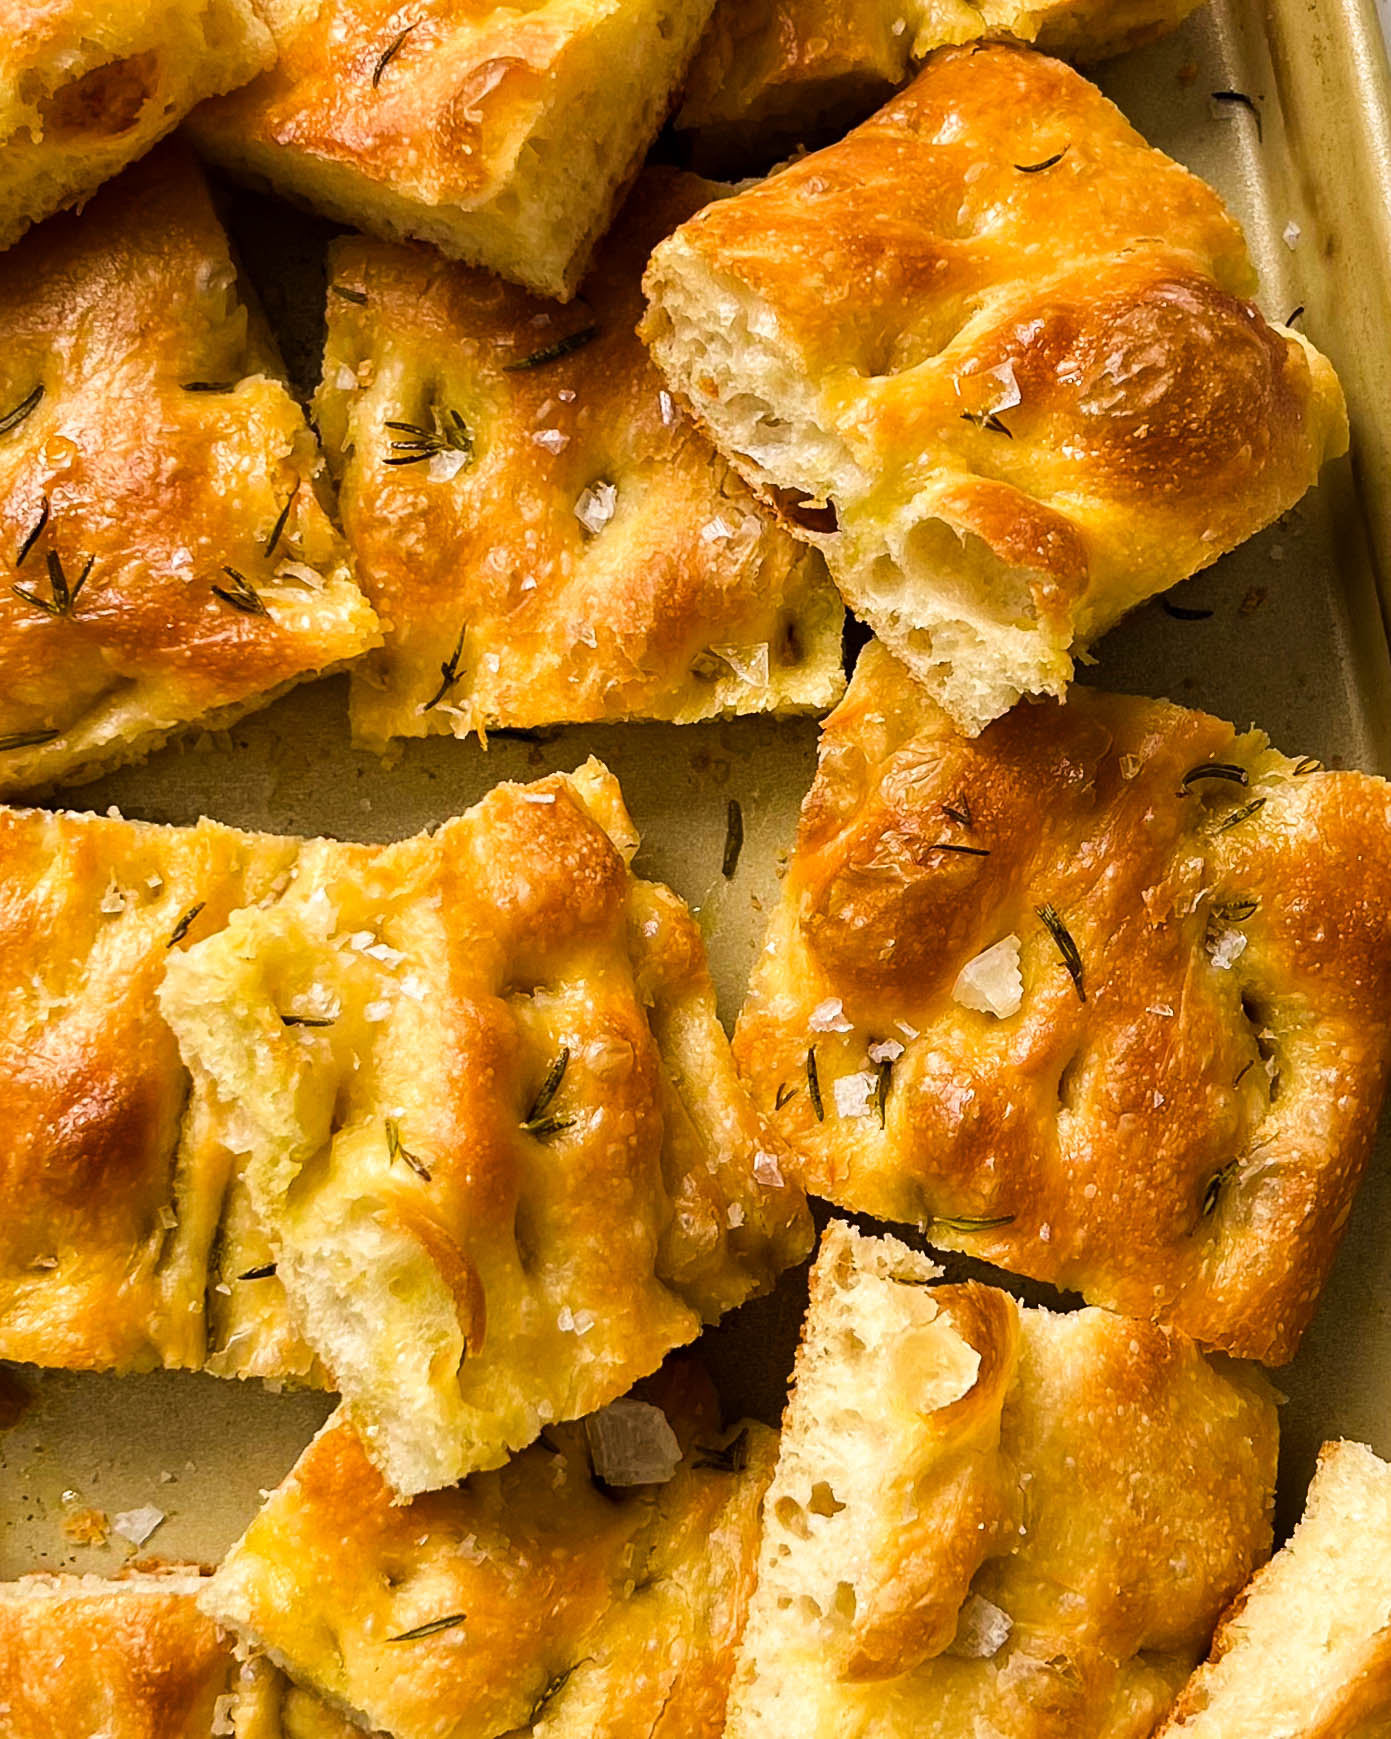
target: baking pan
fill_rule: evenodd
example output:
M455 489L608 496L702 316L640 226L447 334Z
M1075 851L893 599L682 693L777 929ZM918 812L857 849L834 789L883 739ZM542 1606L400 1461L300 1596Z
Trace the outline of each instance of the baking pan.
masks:
M1221 0L1168 40L1107 67L1101 81L1144 133L1218 187L1248 230L1268 315L1299 317L1342 372L1352 411L1355 450L1283 521L1171 595L1211 617L1179 621L1152 603L1103 641L1088 681L1170 698L1264 727L1284 750L1391 775L1391 662L1385 625L1391 597L1391 123L1385 53L1372 0ZM344 681L305 687L228 733L202 737L61 798L68 805L186 824L204 813L235 826L380 840L406 835L466 807L495 782L570 768L594 752L617 772L643 836L641 872L668 881L700 912L725 1020L732 1023L815 761L816 725L806 721L566 729L543 741L494 736L488 746L437 739L410 745L389 764L350 748ZM139 1555L217 1561L329 1411L329 1398L173 1372L126 1378L20 1371L21 1398L1 1389L0 1496L0 1577L38 1568L108 1571ZM1285 1395L1280 1511L1286 1526L1297 1515L1319 1442L1348 1434L1391 1456L1391 1157L1386 1124L1320 1311L1296 1361L1276 1378ZM316 371L322 244L330 231L284 209L228 190L225 213L302 387ZM702 1340L730 1410L778 1418L806 1285L791 1273L772 1298L748 1306ZM735 876L721 877L728 798L741 802L747 837ZM162 1518L139 1548L103 1521L146 1511L125 1533L143 1534L156 1510ZM963 1258L948 1257L950 1275L983 1270Z

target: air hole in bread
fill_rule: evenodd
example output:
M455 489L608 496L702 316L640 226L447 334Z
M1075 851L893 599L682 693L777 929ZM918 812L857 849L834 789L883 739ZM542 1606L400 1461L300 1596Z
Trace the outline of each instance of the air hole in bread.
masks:
M808 495L790 488L775 488L770 492L780 516L789 523L802 529L822 534L833 534L839 529L837 512L833 504L816 504Z
M846 1505L838 1500L831 1485L825 1481L818 1481L813 1486L808 1506L811 1512L822 1517L831 1517L845 1509Z
M131 130L156 89L159 73L159 57L150 51L103 64L60 87L41 106L46 134L53 136L94 136L111 139Z
M801 1506L789 1497L781 1497L776 1502L774 1512L777 1522L788 1532L803 1540L810 1539L810 1530Z
M1060 1073L1057 1088L1057 1096L1060 1110L1073 1113L1077 1108L1077 1088L1084 1061L1082 1054L1078 1053L1068 1060Z

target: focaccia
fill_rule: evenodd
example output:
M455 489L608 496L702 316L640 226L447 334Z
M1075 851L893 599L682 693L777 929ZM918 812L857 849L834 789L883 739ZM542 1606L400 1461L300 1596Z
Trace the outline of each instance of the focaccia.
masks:
M846 600L911 667L966 730L977 731L1024 694L1061 694L1075 655L1134 605L1204 567L1294 504L1347 441L1343 399L1330 365L1298 334L1269 324L1249 300L1257 281L1240 232L1214 192L1145 142L1096 88L1061 64L1022 48L993 43L938 51L903 94L844 140L701 212L656 248L645 281L651 305L642 329L665 373L721 448L800 534L822 548Z
M935 48L1004 34L1068 58L1092 62L1137 46L1175 29L1200 0L719 0L690 72L676 126L693 137L702 164L736 171L768 164L797 144L818 145L866 117Z
M1075 688L1066 704L1021 705L974 740L966 738L882 646L869 645L824 736L793 859L735 1037L736 1056L757 1100L799 1154L802 1182L846 1208L924 1227L932 1240L1080 1293L1090 1302L1179 1326L1208 1344L1278 1364L1292 1356L1328 1271L1373 1136L1391 1054L1391 785L1278 754L1261 735L1170 704Z
M191 1093L174 1038L159 1012L154 993L170 959L220 926L235 908L272 896L293 865L298 842L241 833L204 821L194 828L157 827L105 816L0 809L0 1095L6 1133L0 1148L0 1358L73 1369L211 1368L228 1375L309 1376L310 1356L290 1327L276 1276L258 1274L270 1258L231 1156Z
M651 1482L615 1485L603 1476L593 1423L556 1426L500 1470L400 1505L340 1414L331 1419L225 1560L203 1597L205 1609L334 1707L403 1739L492 1739L535 1732L549 1739L721 1739L729 1681L753 1581L763 1495L772 1473L777 1434L754 1422L723 1430L708 1384L687 1367L664 1369L619 1422L622 1472Z
M502 8L487 0L421 0L405 9L395 0L261 0L280 53L276 66L242 91L199 107L189 124L199 148L220 163L372 234L429 241L445 254L500 274L541 294L569 299L679 90L714 0L538 0Z
M641 274L654 242L721 189L692 176L649 169L571 308L560 309L472 269L448 266L424 250L353 238L336 243L330 257L327 348L316 410L361 581L389 629L385 646L354 670L351 705L354 734L373 747L402 736L626 718L690 720L755 711L827 708L840 696L842 607L819 554L781 529L674 403L633 329L642 311Z
M191 723L225 724L291 684L355 657L380 639L373 613L352 579L346 548L317 495L323 461L303 413L280 379L276 357L240 299L226 239L194 164L170 144L103 189L81 215L54 218L0 258L0 584L0 792L79 777L144 754Z
M1363 1445L1344 1441L1324 1445L1302 1518L1285 1547L1258 1573L1222 1620L1210 1657L1186 1685L1158 1739L1354 1739L1384 1739L1391 1730L1391 1468Z
M594 761L574 775L497 788L465 815L345 868L333 845L305 846L292 885L274 907L241 911L218 936L170 961L160 1000L227 1147L246 1156L247 1181L305 1335L331 1371L373 1458L403 1495L445 1486L531 1442L546 1424L601 1407L806 1252L811 1228L801 1192L783 1180L785 1153L738 1083L693 917L669 889L634 878L626 861L637 843L614 779Z
M10 247L31 224L85 198L170 131L196 103L241 85L272 62L275 46L253 0L59 0L18 0L6 10L0 61L0 248Z
M229 1641L198 1608L197 1597L208 1581L195 1566L176 1567L113 1579L71 1575L32 1575L0 1586L0 1729L7 1739L300 1739L345 1739L360 1732L303 1690L290 1686L262 1661L238 1667Z
M823 1236L765 1519L758 1575L731 1697L728 1739L957 1739L987 1732L1015 1739L1147 1739L1210 1636L1221 1608L1268 1553L1277 1443L1275 1396L1256 1368L1205 1359L1188 1337L1090 1308L1063 1315L1021 1307L1005 1293L976 1283L932 1287L937 1269L896 1240L865 1237L834 1221Z

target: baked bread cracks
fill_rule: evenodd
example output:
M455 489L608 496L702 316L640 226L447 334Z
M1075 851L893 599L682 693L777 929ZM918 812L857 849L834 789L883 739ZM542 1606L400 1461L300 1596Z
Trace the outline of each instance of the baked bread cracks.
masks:
M712 0L536 0L523 7L497 7L488 0L421 0L406 11L394 0L262 0L280 54L275 67L244 90L199 108L189 126L200 149L229 168L377 236L428 241L449 257L487 268L543 295L569 298L667 114L712 9Z
M31 224L87 197L174 128L195 104L247 81L274 59L274 43L252 0L123 0L115 7L102 0L21 0L6 12L6 30L0 54L0 248L10 247Z
M1391 1468L1361 1444L1339 1441L1323 1446L1303 1517L1287 1544L1256 1575L1222 1620L1210 1657L1184 1688L1158 1739L1328 1739L1378 1739L1391 1719Z
M574 775L498 789L444 828L345 865L332 844L306 845L291 886L272 908L243 910L208 944L170 961L160 1000L225 1145L246 1157L246 1178L304 1332L331 1372L373 1457L404 1495L449 1484L532 1441L545 1424L599 1408L806 1252L811 1227L800 1192L782 1179L785 1154L738 1084L693 918L669 890L633 877L625 862L637 843L614 779L594 761Z
M1172 31L1195 8L1195 0L891 0L719 0L693 65L675 125L693 136L700 161L741 172L796 144L817 144L864 118L935 48L1006 34L1066 58L1093 62Z
M229 1639L197 1608L197 1597L208 1580L193 1566L174 1567L112 1579L72 1575L32 1575L0 1586L0 1727L8 1739L267 1739L347 1739L360 1732L260 1661L238 1666Z
M1198 570L1288 509L1347 442L1342 397L1331 368L1298 334L1269 325L1249 301L1256 279L1239 230L1211 190L1143 141L1094 87L1062 65L1022 48L991 44L939 51L904 93L846 139L701 212L656 249L645 280L651 306L642 329L665 373L716 441L798 533L822 548L846 600L911 667L966 730L977 731L1024 694L1061 694L1075 654L1135 604Z
M240 833L205 821L193 828L155 827L113 817L0 809L0 1097L7 1136L0 1148L0 1358L73 1369L209 1368L223 1375L310 1378L312 1360L290 1326L265 1237L254 1220L235 1162L190 1089L174 1038L160 1015L154 994L170 960L221 925L235 907L272 897L293 864L298 842Z
M1391 787L1378 779L1283 758L1260 735L1166 703L1074 689L1066 704L1021 705L974 740L964 736L883 647L871 643L823 736L817 777L803 810L797 847L736 1034L735 1053L756 1100L798 1152L805 1187L847 1208L925 1227L932 1240L1083 1294L1088 1301L1182 1327L1205 1343L1278 1364L1292 1356L1328 1271L1372 1138L1387 1076L1391 998Z
M766 1514L757 1580L732 1691L728 1739L958 1739L966 1733L1008 1733L1012 1739L1147 1739L1209 1637L1221 1608L1268 1552L1277 1442L1274 1396L1258 1370L1204 1357L1186 1336L1090 1309L1055 1316L978 1283L933 1287L937 1269L893 1238L867 1238L834 1221L823 1236Z
M753 1422L722 1430L710 1388L693 1370L675 1365L617 1408L630 1410L622 1431L666 1440L668 1456L681 1456L666 1483L612 1485L603 1481L594 1422L556 1426L499 1471L399 1504L341 1414L331 1419L228 1556L203 1597L206 1611L269 1655L328 1704L401 1739L489 1739L535 1731L565 1739L721 1739L732 1663L752 1586L762 1503L776 1452L776 1434ZM672 1464L642 1444L627 1472L662 1480Z
M0 323L8 338L0 364L0 792L88 776L113 763L140 757L188 724L225 724L292 683L346 662L379 639L374 615L351 578L346 549L315 493L323 463L302 411L281 382L275 355L239 298L227 244L197 170L179 149L167 145L103 190L81 215L54 218L0 258Z
M350 237L331 251L327 348L315 415L339 483L343 520L364 588L389 627L385 646L354 670L351 705L354 734L373 747L398 737L630 717L689 721L744 712L830 707L842 692L842 607L820 556L770 519L738 476L676 407L633 329L642 311L641 272L654 243L721 189L690 175L647 170L572 307L562 309L418 249Z

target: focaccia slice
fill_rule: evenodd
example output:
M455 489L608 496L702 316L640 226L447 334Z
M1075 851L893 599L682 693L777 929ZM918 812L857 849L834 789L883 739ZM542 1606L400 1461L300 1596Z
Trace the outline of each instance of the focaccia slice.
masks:
M120 0L20 0L8 10L0 54L0 248L10 247L31 224L84 199L174 128L195 104L246 82L274 60L274 43L252 0Z
M1209 1659L1186 1685L1158 1739L1338 1739L1380 1739L1391 1730L1391 1468L1363 1445L1345 1441L1325 1444L1309 1489L1304 1515L1288 1542L1255 1577L1223 1618Z
M498 787L466 815L344 869L333 845L306 846L293 885L273 908L240 912L221 934L170 963L160 999L201 1092L218 1111L221 1140L246 1158L246 1178L305 1334L329 1368L373 1457L402 1494L445 1486L531 1442L545 1424L599 1408L808 1250L811 1226L800 1191L783 1180L784 1152L738 1083L693 917L669 889L634 878L626 861L637 843L614 779L594 761L574 775Z
M489 0L421 0L405 11L396 0L262 0L280 54L276 66L245 89L200 107L189 124L199 148L220 163L372 234L429 241L447 256L489 269L543 295L569 298L675 99L714 0L535 0L522 7L498 7Z
M834 1221L823 1237L765 1520L756 1586L732 1691L728 1739L956 1739L992 1732L1018 1739L1147 1739L1207 1641L1221 1609L1268 1551L1277 1444L1275 1397L1257 1369L1205 1358L1186 1336L1090 1309L1060 1315L1021 1307L1005 1293L976 1283L932 1287L937 1269L893 1238L868 1238Z
M701 164L735 171L768 164L797 144L818 145L866 117L936 48L1005 34L1067 58L1095 61L1143 44L1176 28L1201 0L719 0L690 72L676 126L692 136Z
M1299 334L1268 324L1249 299L1257 282L1240 231L1212 190L1147 144L1094 86L1061 64L1023 48L992 43L937 52L905 92L844 140L701 212L656 248L645 282L652 305L642 329L665 373L716 441L798 532L821 548L847 601L911 667L966 730L977 731L1025 694L1064 692L1075 655L1135 604L1201 569L1292 506L1347 441L1343 398L1330 366Z
M1088 1301L1179 1326L1206 1343L1278 1364L1292 1357L1327 1274L1373 1137L1391 1051L1391 785L1278 754L1262 735L1171 704L1074 688L1068 702L1022 706L969 740L881 646L870 645L823 737L818 774L803 809L797 847L735 1037L736 1054L756 1100L798 1152L805 1186L847 1208L922 1226L933 1240L1082 1294Z
M722 188L673 171L647 171L572 308L560 309L472 269L447 267L426 251L352 237L331 250L327 348L316 408L362 585L389 628L385 646L354 672L351 706L354 734L375 747L393 737L628 718L691 720L749 712L824 709L842 692L842 607L819 554L771 521L743 481L676 407L633 329L642 311L641 274L653 244Z
M35 1574L0 1586L0 1728L8 1739L301 1739L347 1739L360 1732L306 1692L288 1684L262 1661L238 1667L229 1639L198 1609L197 1598L209 1580L193 1565L115 1578Z
M551 1739L721 1739L734 1656L752 1587L762 1505L776 1453L776 1433L754 1422L723 1430L708 1383L689 1367L667 1368L635 1399L618 1402L637 1454L625 1471L653 1483L613 1485L598 1470L610 1465L595 1453L595 1422L557 1426L500 1470L400 1504L341 1414L331 1419L228 1556L203 1596L204 1608L332 1706L403 1739L492 1739L535 1732Z
M191 723L227 723L291 684L353 658L380 639L373 613L352 579L346 547L317 496L324 463L304 415L280 379L277 358L240 299L226 239L195 165L169 144L103 190L80 216L57 216L0 258L0 324L7 337L0 363L0 792L88 776L116 762L138 758Z
M269 1260L265 1242L247 1209L234 1161L201 1108L190 1100L189 1080L154 996L169 961L223 924L234 909L273 896L293 864L298 842L236 832L204 820L195 828L156 827L118 817L0 809L0 1100L6 1135L0 1146L0 1358L73 1369L213 1368L229 1375L309 1376L310 1355L291 1330L276 1277L242 1280Z

